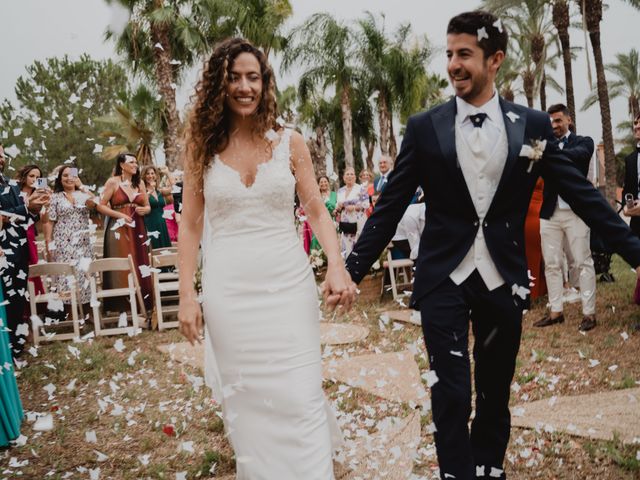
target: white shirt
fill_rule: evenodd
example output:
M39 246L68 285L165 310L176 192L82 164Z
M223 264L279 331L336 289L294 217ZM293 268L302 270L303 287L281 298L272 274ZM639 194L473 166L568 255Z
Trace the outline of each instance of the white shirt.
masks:
M571 208L569 204L565 201L564 201L560 195L558 195L557 208L563 210L570 210ZM568 139L570 135L570 131L569 130L560 140L559 138L559 143L558 147L562 150L565 146L562 142L562 140L567 139Z
M404 240L408 240L411 250L410 257L413 261L417 258L418 254L420 240L425 224L425 211L426 213L425 203L416 203L408 206L402 218L398 224L395 236L393 237L392 241Z
M502 111L500 107L498 95L494 93L494 97L481 107L474 107L456 96L457 110L455 122L456 130L456 146L458 161L479 219L477 224L478 230L473 244L462 261L450 275L451 280L458 285L465 281L471 273L477 269L488 289L493 290L504 284L504 280L498 271L492 259L485 241L483 228L487 226L485 218L497 189L508 156L508 143ZM482 127L486 140L484 149L478 153L473 153L469 141L475 128L468 116L486 112L487 116Z

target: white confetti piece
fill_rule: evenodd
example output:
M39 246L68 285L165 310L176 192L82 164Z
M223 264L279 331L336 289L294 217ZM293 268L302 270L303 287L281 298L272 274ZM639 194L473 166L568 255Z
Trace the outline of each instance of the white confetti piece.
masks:
M53 430L53 417L50 413L46 415L42 416L37 419L33 426L33 430L40 432L49 431Z
M514 123L521 117L515 113L511 111L510 111L506 113L506 115L510 120L513 124Z
M92 430L93 431L86 431L85 434L85 441L88 443L97 443L97 437L96 432Z
M477 29L477 41L479 42L483 40L484 38L489 39L489 36L487 32L485 27L480 27L482 28Z
M120 353L124 351L125 349L126 348L122 339L117 339L114 344L114 349L118 352Z
M421 376L427 383L428 387L431 387L436 384L439 380L438 376L434 370L430 370Z

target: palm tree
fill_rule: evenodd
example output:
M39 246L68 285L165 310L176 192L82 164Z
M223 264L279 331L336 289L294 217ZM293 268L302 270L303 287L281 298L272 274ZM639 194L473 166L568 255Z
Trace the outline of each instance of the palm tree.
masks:
M511 35L522 53L524 69L522 71L523 87L529 108L533 108L535 93L539 93L541 108L546 110L546 86L549 79L546 73L545 66L553 56L551 53L550 48L555 41L554 28L548 0L485 0L484 7L502 17L503 23L510 31ZM552 81L554 88L558 83Z
M175 90L183 77L182 73L201 60L202 55L208 53L216 42L230 35L243 35L267 52L282 50L286 40L279 33L285 20L291 15L291 8L288 0L245 0L241 1L214 0L104 0L108 3L117 2L130 11L130 18L123 32L106 31L105 36L115 42L117 52L124 55L136 73L141 72L154 82L163 101L164 115L164 147L167 164L171 167L177 165L178 134L181 124L176 105Z
M638 50L632 48L628 54L620 53L616 54L616 58L617 62L606 65L605 69L616 76L617 80L609 83L608 88L609 97L612 99L624 96L627 100L630 119L633 119L640 111L639 101L640 97L640 60ZM585 100L582 110L586 110L598 102L598 96L596 92L592 92Z
M576 117L575 102L572 69L572 55L569 32L570 22L570 3L566 0L552 0L552 18L553 24L558 32L559 42L560 40L562 54L565 77L565 88L567 107L569 109L571 117L573 121L574 128L576 128Z
M606 177L605 192L607 197L611 204L615 206L617 181L617 168L615 159L614 144L612 129L609 94L602 55L600 36L600 24L603 14L603 7L602 0L580 0L582 13L588 31L594 57L596 72L598 97L600 108L605 160L605 173ZM627 2L636 8L640 9L640 0L627 0Z
M154 94L144 85L140 85L130 98L122 98L120 103L114 106L114 111L112 115L96 119L97 123L103 125L105 129L98 135L102 138L109 139L111 144L105 147L101 155L106 160L113 160L118 154L126 152L135 152L137 159L141 165L148 165L153 164L153 151L155 147L155 141L161 128L162 118L162 104L156 99Z
M365 17L359 20L359 49L363 67L365 88L377 96L376 100L380 135L379 145L382 153L394 157L397 153L396 141L393 132L394 111L399 110L405 117L424 107L424 98L429 84L426 66L432 55L433 51L426 37L415 40L411 46L408 42L412 36L411 24L402 24L396 32L393 39L388 39L384 26L384 15L381 15L381 25L372 13L366 12Z
M286 72L294 65L306 67L299 82L304 82L312 86L321 86L323 90L329 87L335 88L336 94L340 99L343 145L345 162L348 167L354 167L352 120L351 101L355 84L360 80L360 74L354 63L355 54L354 50L355 40L354 34L349 27L326 13L318 13L313 15L300 26L294 29L289 38L290 45L283 55L282 69Z
M283 24L293 13L289 0L238 0L227 3L227 15L234 19L237 26L237 31L254 44L262 49L268 58L271 51L277 53L283 51L287 44L287 38L282 33Z

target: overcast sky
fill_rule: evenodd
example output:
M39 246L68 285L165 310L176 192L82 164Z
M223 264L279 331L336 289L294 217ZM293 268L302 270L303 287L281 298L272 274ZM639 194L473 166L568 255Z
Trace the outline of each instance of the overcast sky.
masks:
M84 52L97 59L115 57L112 44L103 42L103 35L112 15L104 0L0 0L2 4L2 35L0 39L0 98L15 100L14 86L17 78L25 72L25 67L35 60L67 54L75 59ZM312 13L325 11L343 19L355 19L365 10L385 13L388 28L391 32L400 22L411 22L416 33L426 33L434 45L443 47L446 40L446 26L449 18L457 13L477 7L479 2L467 0L326 0L319 2L312 0L290 0L294 11L290 25L299 24ZM616 53L629 51L638 39L637 30L640 23L640 13L619 0L612 0L602 23L602 40L605 63L614 61ZM602 138L598 105L585 112L578 112L577 121L581 134L592 136L597 142ZM589 90L585 51L581 51L573 66L577 106L581 105ZM613 126L627 118L627 108L624 99L612 102ZM178 93L178 103L183 105L191 90L197 74L188 75ZM444 52L433 59L429 69L446 77ZM585 39L582 30L573 30L571 34L572 45L585 47ZM277 75L280 88L296 83L295 75ZM548 91L548 104L565 100L560 94ZM563 85L564 74L561 67L553 75Z

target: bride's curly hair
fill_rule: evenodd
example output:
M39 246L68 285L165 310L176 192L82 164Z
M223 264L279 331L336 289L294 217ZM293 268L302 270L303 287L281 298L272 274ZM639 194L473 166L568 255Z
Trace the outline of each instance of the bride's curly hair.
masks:
M241 38L232 38L223 41L216 46L211 56L205 64L201 78L196 86L194 94L191 98L192 106L189 113L183 138L184 167L194 178L198 186L202 186L204 172L210 165L215 154L219 153L225 149L229 142L230 114L225 98L231 72L235 59L243 52L254 54L260 65L263 85L259 105L254 114L254 133L262 138L270 129L278 129L276 121L277 110L275 82L273 72L264 53L248 41Z

